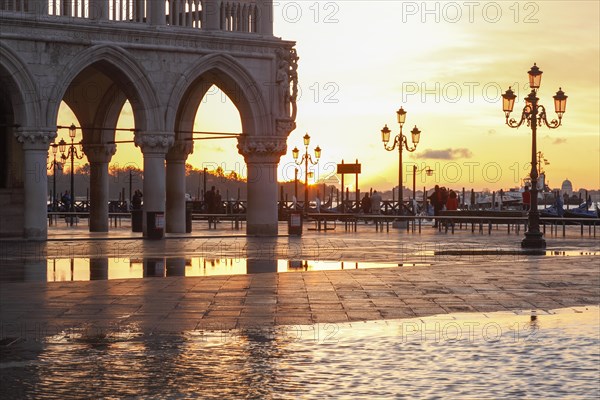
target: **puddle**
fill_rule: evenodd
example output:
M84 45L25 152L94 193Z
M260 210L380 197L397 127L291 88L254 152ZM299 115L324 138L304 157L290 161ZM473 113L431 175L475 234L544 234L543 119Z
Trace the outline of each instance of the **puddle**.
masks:
M132 334L121 340L83 340L78 333L65 339L36 342L25 340L3 350L0 365L3 398L209 398L365 398L434 398L598 398L600 394L598 373L600 341L598 335L600 308L594 306L543 312L452 314L423 318L366 322L266 327L259 324L253 328L216 331L191 330L176 334Z
M38 281L57 282L78 281L172 277L176 276L189 277L224 275L236 275L269 272L287 273L313 271L328 271L373 268L387 268L401 266L426 266L432 264L418 263L400 263L311 260L284 260L229 258L180 257L148 257L144 258L62 258L43 260L38 260L33 263L6 263L0 272L0 281L21 282Z
M447 250L432 250L420 248L400 248L394 257L388 257L386 262L371 262L340 260L265 259L253 258L201 257L197 256L181 257L166 256L130 257L55 258L13 259L4 260L0 272L0 282L57 282L146 278L179 276L188 277L249 274L267 272L287 273L313 271L329 271L355 269L403 267L428 267L440 262L458 263L463 262L490 262L507 260L517 262L532 256L561 257L600 257L600 251L581 250L528 252L511 249L479 249L466 247Z
M600 256L600 252L594 251L546 251L546 256L557 257L567 257L588 256Z
M600 256L600 252L583 250L563 251L552 251L532 249L499 249L468 249L448 250L430 251L420 252L419 255L424 256L463 256L467 255L472 256L501 256L505 255L520 256L535 256L558 257L568 257L591 256Z

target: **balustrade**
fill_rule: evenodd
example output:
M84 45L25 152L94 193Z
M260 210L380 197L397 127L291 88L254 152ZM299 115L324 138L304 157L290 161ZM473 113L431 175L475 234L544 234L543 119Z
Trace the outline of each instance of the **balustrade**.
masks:
M222 30L240 32L258 32L258 21L259 11L257 5L254 1L225 1L221 3L220 13L221 21L220 29Z
M256 0L235 0L229 1L207 0L166 0L162 1L148 0L0 0L0 11L61 17L115 21L133 23L152 23L156 25L165 25L201 29L213 29L233 32L256 33L261 32L260 21L261 10Z
M167 0L168 11L167 16L167 25L187 27L202 28L202 17L203 1L199 0Z

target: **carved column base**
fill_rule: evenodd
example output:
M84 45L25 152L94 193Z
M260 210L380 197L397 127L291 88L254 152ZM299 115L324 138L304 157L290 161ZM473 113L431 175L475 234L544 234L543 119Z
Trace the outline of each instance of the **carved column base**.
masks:
M252 137L244 136L239 138L238 149L246 160L248 172L247 193L248 193L247 224L246 230L248 235L265 236L274 236L278 234L277 180L277 166L281 155L285 154L286 146L285 138L277 137Z

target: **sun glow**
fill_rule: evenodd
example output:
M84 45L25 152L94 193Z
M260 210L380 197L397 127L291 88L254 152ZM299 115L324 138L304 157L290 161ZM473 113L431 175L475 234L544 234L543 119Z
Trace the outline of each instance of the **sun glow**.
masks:
M280 161L279 180L293 180L292 147L302 147L302 136L309 131L313 144L322 146L323 156L316 168L315 180L333 174L336 162L358 159L363 166L360 184L386 191L397 184L398 153L383 150L380 140L380 128L387 123L393 136L399 133L394 113L401 105L408 112L404 133L410 138L409 127L417 125L422 132L417 152L404 155L405 171L410 163L426 163L437 171L426 183L469 188L506 188L518 186L530 167L530 131L525 127L514 131L505 126L500 95L511 85L517 94L514 116L518 115L527 91L527 71L535 61L544 72L539 97L553 119L553 96L560 86L570 96L562 127L555 131L540 128L538 132L538 147L552 163L546 170L551 187L557 187L566 176L572 177L575 187L600 188L599 107L599 3L586 1L564 2L482 4L469 11L463 3L448 2L422 3L381 1L324 3L310 8L310 4L285 1L274 6L276 35L296 41L300 61L297 129L288 138L288 152ZM213 86L207 93L199 108L194 127L197 131L241 132L240 116L230 99ZM245 161L237 151L235 139L197 141L187 161L197 168L221 168L245 175ZM132 144L119 144L111 164L142 164L142 153ZM119 128L133 128L132 108L126 103L119 121ZM76 120L63 103L58 120L58 125L67 125ZM132 140L131 133L119 132L117 140ZM535 37L538 45L534 49L523 37ZM293 18L289 7L299 7L301 12ZM411 177L405 175L405 187ZM303 178L303 165L298 176Z

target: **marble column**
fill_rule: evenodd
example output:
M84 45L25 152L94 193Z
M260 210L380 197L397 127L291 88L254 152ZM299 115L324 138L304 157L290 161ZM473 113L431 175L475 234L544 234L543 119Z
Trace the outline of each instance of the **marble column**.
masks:
M286 151L286 138L273 136L244 136L239 137L238 146L239 153L246 159L248 173L247 188L247 234L259 236L273 236L278 234L277 179L277 168L280 158Z
M24 238L32 240L46 240L48 235L47 224L47 198L48 194L47 181L47 159L49 146L56 136L56 132L47 129L29 128L19 128L15 133L18 142L22 144L24 155L24 228L23 234Z
M167 162L166 167L167 184L166 193L166 233L186 233L186 222L185 218L186 214L186 204L185 195L186 191L185 172L185 162L188 156L193 150L193 143L190 141L177 141L170 149L166 157Z
M148 212L165 212L166 195L165 158L168 150L174 142L174 135L172 134L157 132L136 132L134 141L136 146L141 148L144 157L143 186L143 228L144 236L147 236L146 216Z
M90 201L89 232L108 232L109 228L109 176L108 167L110 160L117 150L114 144L83 144L83 150L87 157L90 164Z

